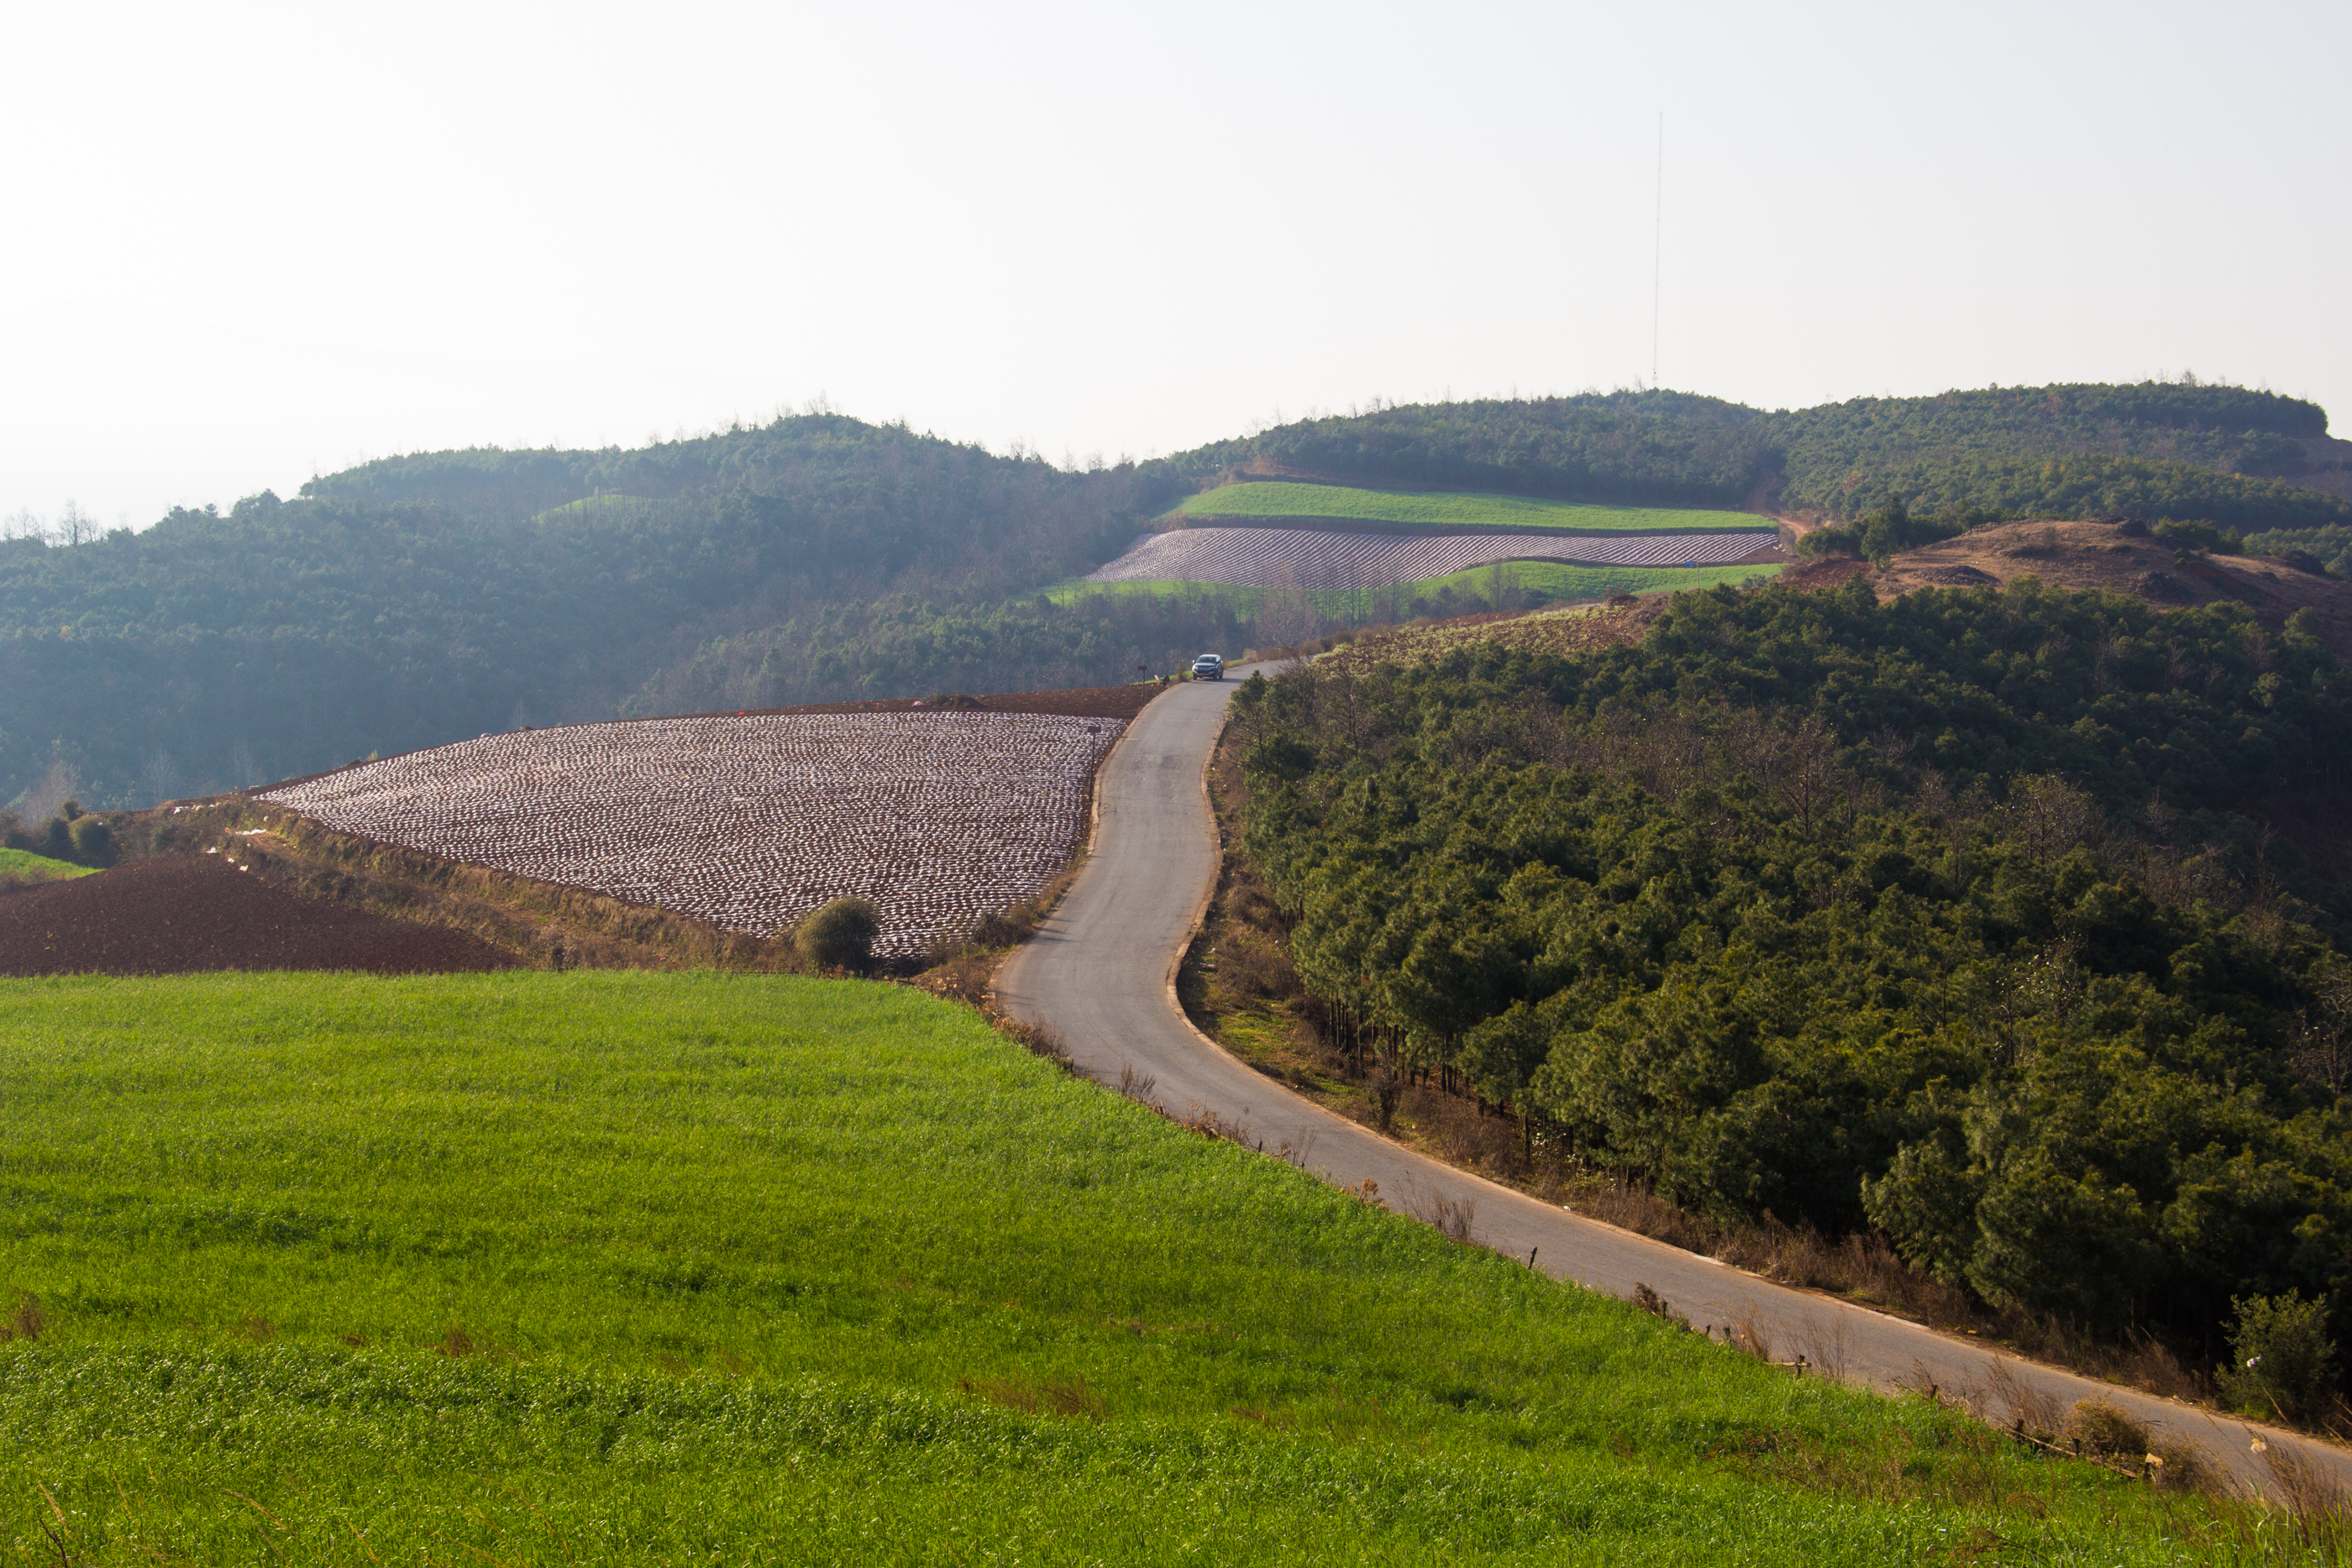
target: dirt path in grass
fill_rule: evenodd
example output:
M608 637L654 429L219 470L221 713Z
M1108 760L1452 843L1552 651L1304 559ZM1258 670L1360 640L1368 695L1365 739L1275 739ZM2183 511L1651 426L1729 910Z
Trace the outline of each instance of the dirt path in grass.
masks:
M2087 1397L2108 1401L2172 1442L2196 1446L2243 1484L2273 1487L2275 1464L2292 1455L2340 1485L2352 1485L2352 1453L2315 1441L1995 1353L1983 1345L1828 1297L1780 1286L1706 1258L1574 1214L1423 1156L1302 1098L1234 1058L1192 1027L1175 996L1175 971L1211 898L1221 854L1204 778L1234 683L1192 683L1171 690L1138 716L1099 772L1093 854L1052 916L998 973L998 1001L1014 1018L1059 1031L1078 1068L1107 1085L1151 1081L1143 1096L1180 1120L1206 1118L1347 1189L1376 1184L1378 1201L1436 1223L1467 1215L1471 1239L1567 1280L1626 1299L1646 1286L1697 1328L1721 1334L1735 1325L1769 1343L1772 1357L1883 1389L1934 1389L2002 1425L2056 1426L2050 1416Z

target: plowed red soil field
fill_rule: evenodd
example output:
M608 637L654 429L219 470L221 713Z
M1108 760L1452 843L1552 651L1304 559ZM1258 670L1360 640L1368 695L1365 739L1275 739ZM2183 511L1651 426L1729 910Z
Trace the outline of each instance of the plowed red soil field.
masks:
M216 856L166 856L138 862L99 873L0 895L0 976L78 974L150 975L227 970L348 970L395 975L514 967L514 957L468 934L387 919L361 910L310 899L263 882Z

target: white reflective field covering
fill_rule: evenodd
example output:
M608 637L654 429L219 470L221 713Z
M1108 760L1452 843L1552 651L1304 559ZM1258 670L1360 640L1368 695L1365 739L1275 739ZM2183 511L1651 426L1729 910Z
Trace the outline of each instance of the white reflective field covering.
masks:
M544 881L578 886L709 920L728 929L767 936L837 895L864 895L883 911L877 952L902 956L1041 890L1084 839L1090 776L1124 726L1118 719L972 711L675 718L584 725L482 737L346 769L264 795L331 828Z

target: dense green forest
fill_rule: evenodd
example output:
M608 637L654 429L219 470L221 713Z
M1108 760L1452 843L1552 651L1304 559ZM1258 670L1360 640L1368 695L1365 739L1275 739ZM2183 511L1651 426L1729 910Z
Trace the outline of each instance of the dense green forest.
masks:
M2154 1327L2210 1350L2235 1297L2352 1288L2352 971L2341 951L2347 901L2261 823L2266 798L2352 765L2352 680L2297 622L2272 635L2233 604L2162 616L2133 599L2041 590L2029 580L1999 594L1928 590L1881 606L1861 584L1825 593L1719 589L1676 599L1640 645L1570 659L1499 653L1350 677L1313 668L1239 694L1251 801L1244 845L1281 899L1303 981L1408 1068L1445 1061L1495 1100L1549 1121L1579 1158L1716 1216L1885 1233L1907 1258L1992 1300L2114 1330Z
M1903 502L1919 518L2136 514L2201 522L2244 536L2247 549L2301 549L2342 569L2352 548L2352 504L2292 482L2326 415L2311 403L2231 387L2155 384L1979 391L1775 413L1665 391L1402 407L1306 421L1168 458L1079 472L823 412L630 451L457 451L389 458L310 481L289 501L267 494L68 544L0 540L0 795L43 817L68 792L92 806L134 805L502 728L633 713L1108 681L1200 650L1290 641L1323 612L1271 599L1246 621L1213 596L1052 604L1043 595L1116 555L1172 503L1246 467L1269 465L1373 485L1432 486L1592 501L1710 506L1782 504L1860 519Z

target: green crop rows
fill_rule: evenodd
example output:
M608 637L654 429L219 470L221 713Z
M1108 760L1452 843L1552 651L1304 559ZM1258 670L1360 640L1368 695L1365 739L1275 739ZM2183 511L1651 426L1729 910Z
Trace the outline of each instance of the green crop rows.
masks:
M1935 1561L1992 1533L2022 1562L2171 1563L2188 1505L2081 1465L2034 1460L1950 1414L1799 1378L1331 1190L1282 1163L1192 1134L1014 1049L968 1011L903 988L795 978L572 972L381 980L324 975L16 981L0 989L0 1271L15 1340L0 1347L0 1542L16 1560L52 1563L1728 1563L1829 1564Z
M1775 531L1772 518L1735 511L1600 506L1486 494L1384 490L1286 482L1252 481L1215 488L1188 497L1169 511L1197 518L1277 519L1297 523L1328 519L1363 523L1388 523L1464 530L1525 529L1546 531L1717 532L1752 529Z

